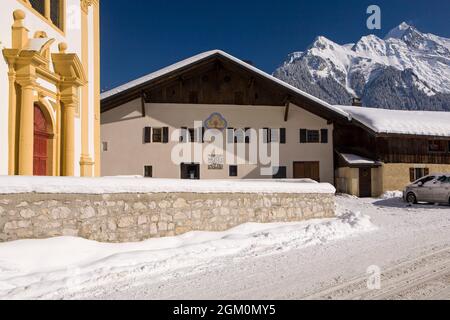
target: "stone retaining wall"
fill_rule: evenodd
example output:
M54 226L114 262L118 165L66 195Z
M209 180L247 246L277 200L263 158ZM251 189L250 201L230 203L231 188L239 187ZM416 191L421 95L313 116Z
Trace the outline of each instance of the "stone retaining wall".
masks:
M60 236L75 236L102 242L133 242L155 237L172 236L195 230L210 231L223 231L246 222L268 223L273 222L289 222L317 218L333 217L335 213L335 205L334 194L195 194L191 193L117 194L91 195L71 194L32 194L0 195L0 241L9 241L33 238L46 238Z

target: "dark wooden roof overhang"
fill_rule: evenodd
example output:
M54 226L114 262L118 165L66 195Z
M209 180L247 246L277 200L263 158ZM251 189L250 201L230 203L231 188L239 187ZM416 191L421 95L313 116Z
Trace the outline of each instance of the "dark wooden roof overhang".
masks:
M294 104L318 116L327 120L331 123L335 121L349 121L346 116L321 104L321 103L285 86L277 81L272 80L250 68L247 68L241 64L218 53L214 53L207 57L196 61L188 65L181 67L143 83L135 86L106 98L101 101L101 111L102 113L115 108L133 100L141 98L148 91L171 81L178 79L183 79L183 75L192 71L204 68L206 70L211 67L211 64L217 67L224 66L228 66L239 72L251 75L251 79L264 83L277 91L277 93L285 96L285 102L282 107L286 108L285 115L286 121L288 117L290 104Z

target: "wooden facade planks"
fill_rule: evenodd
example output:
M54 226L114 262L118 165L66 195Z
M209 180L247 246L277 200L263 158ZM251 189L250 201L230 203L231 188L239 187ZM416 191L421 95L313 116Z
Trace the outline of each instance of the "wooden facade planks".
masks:
M422 137L401 135L381 136L377 136L365 130L358 126L345 124L337 124L334 133L334 141L336 150L345 153L352 153L386 163L405 163L428 164L450 164L450 141L444 138L440 138L445 148L439 152L434 152L429 150L429 142L436 139L433 137Z

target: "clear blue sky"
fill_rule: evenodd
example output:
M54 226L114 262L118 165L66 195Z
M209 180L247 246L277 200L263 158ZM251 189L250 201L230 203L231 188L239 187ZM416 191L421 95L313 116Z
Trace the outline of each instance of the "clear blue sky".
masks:
M382 38L391 29L404 21L412 24L422 31L450 37L450 0L384 0L380 1L352 0L329 1L321 0L239 0L132 0L122 1L101 1L102 90L109 89L136 78L203 51L214 49L221 49L245 60L250 60L259 68L271 74L289 53L304 50L317 36L322 35L338 43L354 42L364 35L374 33ZM373 3L379 5L382 10L382 30L374 32L366 28L366 8Z

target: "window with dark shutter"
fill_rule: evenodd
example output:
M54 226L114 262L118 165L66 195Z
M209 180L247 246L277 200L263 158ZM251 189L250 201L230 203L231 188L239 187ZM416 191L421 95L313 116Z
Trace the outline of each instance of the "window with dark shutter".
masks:
M286 144L286 130L285 128L281 128L280 131L280 144Z
M228 128L227 131L227 143L230 144L234 144L235 131L234 128Z
M147 178L152 178L153 176L153 168L154 167L146 165L148 166L144 166L144 177Z
M151 143L151 138L152 128L150 127L145 127L144 130L144 143Z
M235 129L234 136L234 143L239 144L245 143L245 136L246 134L244 129Z
M414 182L422 178L430 175L430 173L429 168L410 168L410 181L413 182Z
M161 128L154 128L152 131L152 142L155 143L162 143L162 142L163 136L162 138L163 133L163 129Z
M232 166L229 166L229 176L232 177L237 177L238 175L238 166L234 165L230 165Z
M269 128L264 128L263 135L263 142L267 144L270 143L271 143L271 129Z
M276 167L278 168L274 168L273 180L274 179L287 179L287 168L285 167Z
M271 129L270 132L270 142L273 143L278 143L280 142L280 138L279 135L280 133L280 129Z
M321 132L321 143L326 144L327 144L329 140L328 137L328 131L329 133L328 129L322 129Z
M189 136L188 141L192 143L195 142L195 130L194 128L190 128L189 130L188 128Z
M188 128L186 127L182 127L180 131L180 135L179 142L182 143L187 143L188 141Z
M309 132L305 129L300 129L300 143L305 143L309 142L307 140L307 132Z
M308 130L307 133L307 142L310 143L319 143L320 141L320 134L319 130Z

